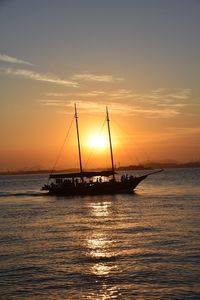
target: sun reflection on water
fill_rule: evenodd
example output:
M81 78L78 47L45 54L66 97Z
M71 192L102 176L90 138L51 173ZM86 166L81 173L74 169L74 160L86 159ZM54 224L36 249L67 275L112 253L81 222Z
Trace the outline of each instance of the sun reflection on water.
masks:
M96 265L95 263L91 269L94 274L99 276L106 275L107 275L115 270L118 267L115 265L110 265L103 263L97 263Z
M104 233L94 233L87 241L88 248L90 255L91 256L96 258L99 257L108 257L113 256L113 253L112 246L114 242L114 241L109 239L108 237L109 236Z
M106 202L102 202L92 203L89 204L89 207L91 215L92 215L97 218L99 217L108 216L110 215L110 211L112 203L107 201Z
M119 271L116 262L116 253L115 249L116 241L110 233L109 221L105 227L105 221L113 220L114 216L112 207L113 203L107 201L103 202L88 203L88 207L90 211L90 214L98 224L90 233L86 238L87 254L91 261L89 272L95 277L100 286L100 290L98 291L98 295L95 295L95 299L116 299L119 295L119 291L117 287L114 283L108 283L108 279L115 275ZM93 297L89 298L93 300Z

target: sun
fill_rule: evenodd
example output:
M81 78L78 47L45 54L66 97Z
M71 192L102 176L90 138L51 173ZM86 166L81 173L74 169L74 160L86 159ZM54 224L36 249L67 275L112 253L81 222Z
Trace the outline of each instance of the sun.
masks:
M108 141L107 137L102 134L93 134L91 135L90 135L88 139L88 143L87 143L90 148L94 148L98 150L102 150L108 147Z

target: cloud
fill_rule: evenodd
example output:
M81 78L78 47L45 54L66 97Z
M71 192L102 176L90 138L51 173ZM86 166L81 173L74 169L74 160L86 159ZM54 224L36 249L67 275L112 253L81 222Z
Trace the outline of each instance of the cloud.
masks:
M107 82L120 81L124 79L122 78L118 78L111 75L97 75L89 73L84 73L82 74L77 74L73 76L72 77L73 80L90 81L103 82Z
M128 104L122 103L116 103L112 102L108 104L112 109L112 113L115 114L122 114L132 116L138 116L142 115L143 117L154 118L171 118L177 116L179 113L175 107L175 109L171 108L152 108L134 107ZM107 104L102 102L100 103L92 101L76 101L79 111L82 111L83 113L87 112L94 113L101 113L105 112L105 108ZM37 101L43 106L51 106L49 107L56 106L61 108L63 109L58 112L61 113L67 113L66 108L73 108L74 104L74 100L62 101L54 99L43 99Z
M65 105L64 101L55 100L47 99L38 99L40 100L36 100L43 106L59 106L64 107Z
M151 110L140 107L134 107L126 103L116 103L112 102L108 104L110 105L108 106L112 108L112 113L120 114L133 115L143 114L148 113L148 114L152 113L153 114L158 112L158 110L156 109L151 109ZM77 104L80 110L97 112L101 111L105 111L105 103L92 103L89 101L78 101ZM162 110L161 112L159 109L159 113L162 112L164 111Z
M184 89L178 88L180 89L177 89L176 93L169 94L170 97L177 99L183 100L187 99L191 96L192 90L190 89L182 88Z
M46 94L46 96L62 98L71 97L79 97L83 98L88 97L96 97L104 95L107 95L107 93L103 91L90 91L88 92L82 92L76 93L78 92L74 93L75 92L71 93L60 93L50 92Z
M34 65L31 63L26 61L13 57L3 54L0 53L0 61L6 62L8 63L21 64L30 65Z
M192 89L177 89L171 90L164 88L160 88L144 93L123 89L108 91L94 90L82 92L76 92L61 94L57 98L55 93L49 93L50 98L46 99L43 99L42 105L50 106L55 105L66 109L66 107L72 107L75 99L80 110L84 112L90 111L92 113L102 112L105 110L105 106L108 105L112 108L112 113L134 116L140 116L148 118L172 118L177 116L182 113L183 109L189 105L191 101L187 101L191 98ZM61 95L64 98L60 98ZM63 109L62 113L64 113Z
M31 79L37 81L41 81L55 84L69 87L78 87L79 85L77 82L60 79L58 76L52 74L46 73L41 73L35 72L31 70L20 69L6 68L0 68L0 72L2 72L8 75L16 76L21 77L27 79Z
M50 96L57 97L66 97L66 93L54 92L50 92L45 95L52 97Z

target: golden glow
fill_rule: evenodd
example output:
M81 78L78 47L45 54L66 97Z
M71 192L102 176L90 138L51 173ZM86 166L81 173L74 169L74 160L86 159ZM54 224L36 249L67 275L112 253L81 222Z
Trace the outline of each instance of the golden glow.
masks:
M116 256L115 248L115 241L112 235L110 236L106 231L99 229L99 230L92 232L87 236L86 241L86 247L88 250L88 254L89 256L98 260L99 258L99 263L98 261L92 265L90 271L94 274L98 276L106 276L113 273L117 270L117 265L114 263L111 264L107 261L101 260L104 258L111 258ZM110 219L112 216L112 203L109 201L105 201L103 202L99 202L89 203L88 207L90 211L91 216L92 216L97 220L102 220L102 217L105 221ZM106 297L100 299L111 299Z
M95 134L91 134L88 139L87 145L91 148L93 148L97 150L102 150L108 147L108 139L105 135L101 134L99 134L93 133Z
M2 140L0 152L0 171L31 170L51 169L57 158L60 149L65 139L66 133L70 126L73 114L73 108L67 116L62 114L56 114L54 110L50 111L36 110L20 111L17 117L14 113L16 109L9 110L9 114L4 114L2 119L5 126L5 131L1 126L1 138ZM166 119L165 123L166 129L159 125L159 119L144 119L130 116L124 117L118 115L114 116L110 123L113 149L114 161L116 166L122 166L142 163L148 160L153 161L161 161L169 158L174 160L187 161L194 157L194 159L198 159L199 146L195 145L199 135L199 129L195 130L190 128L177 128L176 131ZM85 115L80 112L79 126L82 155L84 168L88 169L103 168L110 168L111 163L110 159L109 144L107 127L106 124L98 136L102 123L102 118L103 112L100 116L97 114L93 116L86 114ZM79 168L76 131L74 123L56 165L56 170ZM193 127L195 121L191 118L190 122Z

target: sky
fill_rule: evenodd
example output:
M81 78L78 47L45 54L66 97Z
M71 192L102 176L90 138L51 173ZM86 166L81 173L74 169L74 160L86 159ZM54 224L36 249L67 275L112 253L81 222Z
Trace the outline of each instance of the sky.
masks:
M38 169L50 169L57 159L66 136L66 142L57 164L57 169L77 167L78 163L75 130L72 125L72 133L67 135L74 113L74 102L77 104L84 168L105 167L110 165L108 149L98 146L92 148L89 139L99 133L106 136L106 126L102 127L104 123L106 105L109 110L115 165L139 164L148 161L166 161L173 160L181 162L200 160L200 87L199 83L200 73L200 0L175 0L171 1L157 0L42 0L0 0L0 137L1 141L0 152L0 171Z

